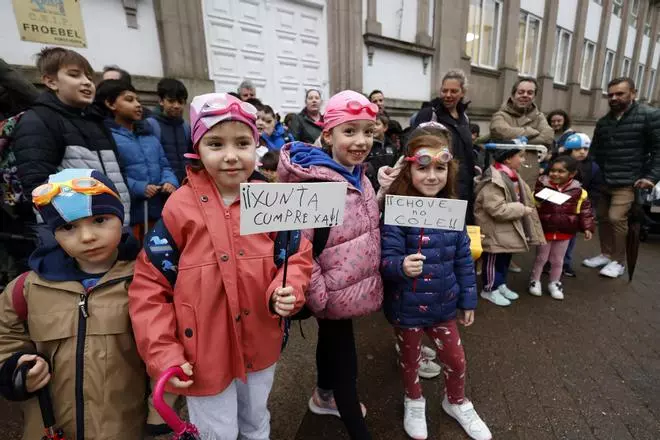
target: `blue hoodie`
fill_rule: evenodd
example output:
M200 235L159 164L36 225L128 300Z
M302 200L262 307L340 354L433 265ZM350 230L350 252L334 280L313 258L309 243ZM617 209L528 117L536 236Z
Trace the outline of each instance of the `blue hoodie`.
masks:
M270 136L264 133L261 134L261 138L265 143L269 151L278 151L287 143L295 141L294 137L290 134L280 122L277 122L273 131Z
M290 153L290 158L291 162L304 168L308 168L312 166L323 166L331 169L337 172L358 190L362 191L361 183L362 171L362 165L355 166L352 172L337 162L325 151L317 147L301 142L295 142L291 144Z

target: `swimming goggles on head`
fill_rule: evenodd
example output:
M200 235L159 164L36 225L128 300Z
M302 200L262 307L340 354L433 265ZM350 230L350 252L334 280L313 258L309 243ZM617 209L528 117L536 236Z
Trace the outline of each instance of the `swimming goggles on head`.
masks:
M359 114L364 110L371 115L375 116L379 113L379 109L377 105L373 103L371 103L364 105L357 101L352 100L346 103L346 110L353 114Z
M419 152L412 156L405 157L405 161L409 162L413 162L421 166L428 166L433 163L438 164L445 164L449 162L453 159L453 156L446 147L439 152L439 153L435 155L431 155L427 153L419 153Z
M32 191L32 200L35 205L42 206L49 204L57 195L73 192L89 195L96 195L104 193L112 195L119 199L119 195L100 181L94 178L88 177L79 177L63 182L51 183L47 183L39 186Z
M210 116L220 116L229 113L239 113L243 116L253 121L256 121L258 109L250 103L236 100L228 100L225 95L220 95L205 103L204 104L199 112L198 118L201 119Z

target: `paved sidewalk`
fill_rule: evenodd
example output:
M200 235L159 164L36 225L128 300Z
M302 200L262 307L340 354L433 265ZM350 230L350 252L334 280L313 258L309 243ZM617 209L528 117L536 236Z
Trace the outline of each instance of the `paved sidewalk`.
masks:
M566 299L561 303L547 296L536 298L525 294L532 255L516 257L523 268L523 274L512 274L510 286L521 293L521 299L506 310L480 300L475 324L462 333L468 361L467 392L479 413L489 425L496 439L660 440L660 259L660 237L655 236L642 245L635 281L628 285L627 277L614 281L599 277L596 271L576 266L578 278L565 280ZM347 439L340 420L330 417L319 417L308 412L306 406L314 381L315 321L309 320L303 324L306 340L294 325L291 342L279 364L275 386L271 398L273 440L298 440ZM402 388L395 362L392 331L382 315L378 313L357 322L361 398L368 408L368 422L375 439L407 439L402 427ZM423 382L426 399L430 439L465 439L463 432L441 409L442 378ZM7 440L20 439L17 407L0 400L0 434ZM576 262L596 251L596 240L587 244L580 242L576 254Z

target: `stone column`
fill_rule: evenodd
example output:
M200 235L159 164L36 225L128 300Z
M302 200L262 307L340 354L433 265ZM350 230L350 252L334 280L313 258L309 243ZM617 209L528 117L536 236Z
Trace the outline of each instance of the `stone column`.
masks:
M593 82L591 87L592 95L590 100L589 111L590 117L595 118L599 117L598 113L598 104L602 99L602 84L604 73L604 65L607 48L607 41L612 13L612 0L604 0L601 17L601 23L596 50L596 54L594 68Z
M470 59L465 53L465 39L468 23L469 2L465 1L456 2L455 0L436 0L434 9L433 44L435 51L433 56L432 77L431 84L432 96L436 96L440 90L442 77L447 71L453 68L460 68L469 74L470 68Z
M614 71L613 77L617 77L621 76L621 72L623 65L623 60L625 57L625 50L628 31L629 27L628 24L631 1L630 0L624 2L622 13L622 20L617 50L615 58ZM634 68L631 64L631 74Z
M377 19L377 0L367 0L367 18L365 24L365 33L376 34L380 35L382 32L382 27L381 23Z
M638 15L634 50L633 52L632 63L634 75L631 76L635 78L637 70L637 66L641 61L646 63L646 60L639 60L641 50L642 40L644 33L644 26L645 16L649 10L649 0L640 0L639 3Z
M154 7L160 44L164 76L180 78L186 85L190 96L213 91L214 87L209 75L202 9L202 1L154 0Z
M344 0L329 0L327 6L328 40L328 50L330 94L346 89L361 91L363 82L363 50L362 25L362 1ZM375 0L368 0L372 5L375 15Z
M656 40L656 36L659 29L659 17L658 19L659 11L656 5L649 5L647 12L647 14L652 14L651 31L649 38L649 46L646 60L645 61L644 82L648 88L651 72L651 70L656 69L656 85L658 81L658 77L657 66L652 66ZM654 90L648 90L643 93L644 96L648 95L649 99L648 100L643 97L638 98L643 102L653 102L654 98Z
M537 94L536 103L539 108L543 109L544 96L549 96L553 93L554 87L554 78L551 74L553 56L557 42L556 41L556 27L559 0L546 0L543 20L544 24L542 31L540 50L541 50L539 66L539 74L537 78L539 85L539 89Z
M510 95L510 90L518 79L518 73L517 60L518 56L517 49L517 44L520 15L520 0L503 1L503 12L502 33L500 43L499 63L500 79L500 103L506 101Z
M417 3L417 24L416 22L417 29L415 41L418 44L426 46L432 46L432 38L428 31L429 11L430 4L429 0L418 0Z
M581 90L580 79L581 75L582 57L584 46L584 42L589 0L579 0L572 46L570 59L574 61L569 67L567 84L569 88L569 105L567 111L569 114L574 115L574 109L577 108L577 103L580 98ZM579 117L584 117L587 115L579 115Z

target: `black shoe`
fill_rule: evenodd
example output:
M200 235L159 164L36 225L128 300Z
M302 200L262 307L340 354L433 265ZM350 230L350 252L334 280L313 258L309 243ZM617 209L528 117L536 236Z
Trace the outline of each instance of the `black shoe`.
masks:
M546 262L543 267L542 273L547 275L548 274L550 273L551 268L551 264L548 262Z
M572 268L568 266L564 266L563 271L563 275L567 277L574 278L576 277L576 274Z
M153 437L165 435L173 433L173 430L166 424L146 424L146 434Z

